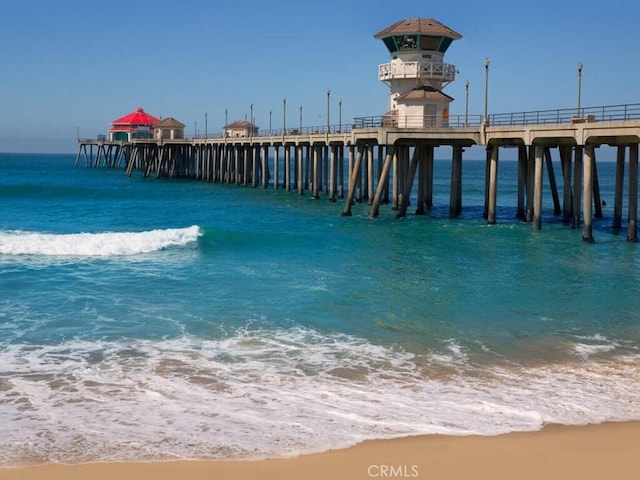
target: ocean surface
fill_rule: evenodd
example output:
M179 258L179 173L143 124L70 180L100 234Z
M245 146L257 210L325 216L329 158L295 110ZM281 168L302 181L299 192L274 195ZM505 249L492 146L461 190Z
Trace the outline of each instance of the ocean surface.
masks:
M497 225L488 226L482 218L484 162L464 158L463 213L460 219L448 220L449 161L436 161L435 208L427 215L397 219L389 206L382 206L378 220L367 218L368 205L354 205L354 217L340 217L343 205L286 192L198 182L125 176L123 169L74 167L75 155L0 155L0 466L61 462L65 463L216 458L250 459L287 456L349 446L368 439L424 434L489 435L542 428L546 424L580 424L640 419L640 245L626 241L626 232L611 231L612 206L604 207L604 219L594 221L595 245L581 242L581 230L572 230L552 214L550 192L545 192L542 231L516 220L516 163L500 162ZM613 205L614 163L598 163L602 198Z

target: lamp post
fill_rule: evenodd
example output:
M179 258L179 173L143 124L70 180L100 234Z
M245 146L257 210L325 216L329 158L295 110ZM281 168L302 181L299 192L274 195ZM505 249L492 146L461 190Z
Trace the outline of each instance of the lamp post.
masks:
M304 106L300 105L299 110L299 134L302 134L302 130L303 114L303 107Z
M470 81L466 80L465 85L465 124L464 122L465 127L468 127L468 115L469 95L469 82Z
M269 133L271 136L272 132L272 110L270 110L269 113Z
M254 130L253 119L253 104L251 104L250 107L250 137L254 136L253 135Z
M341 127L342 119L341 121L342 113L342 100L340 99L338 103L339 105L339 133L341 133Z
M489 68L490 62L488 58L485 58L484 64L485 70L485 82L484 105L484 118L485 124L488 120L487 114L488 112L488 88Z
M580 61L577 66L578 79L577 92L577 116L580 117L581 103L581 82L583 65Z
M330 89L327 89L327 133L330 133Z
M286 134L286 97L284 97L283 102L283 135Z
M207 139L208 135L208 123L207 114L205 111L205 140Z

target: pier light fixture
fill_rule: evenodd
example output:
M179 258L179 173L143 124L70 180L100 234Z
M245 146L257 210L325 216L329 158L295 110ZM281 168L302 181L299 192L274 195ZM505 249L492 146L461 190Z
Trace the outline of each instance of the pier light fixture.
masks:
M301 134L302 132L303 113L303 107L304 106L300 105L299 110L299 132L297 133Z
M485 58L484 64L485 72L485 81L484 104L484 119L485 123L487 122L488 118L488 90L489 70L490 62L488 58Z
M225 129L228 124L228 109L225 109L225 125Z
M577 116L580 117L581 103L581 82L583 66L582 62L580 61L577 66L578 81L577 90Z
M331 95L330 89L327 89L327 133L330 133L330 93Z
M468 117L469 97L469 80L466 80L465 85L465 121L464 126L468 128Z
M340 99L338 103L339 107L339 133L341 133L342 115L342 100Z
M206 111L204 116L205 120L205 140L207 139L208 135L208 122L207 113Z
M272 110L270 110L269 113L269 133L271 136L272 128Z

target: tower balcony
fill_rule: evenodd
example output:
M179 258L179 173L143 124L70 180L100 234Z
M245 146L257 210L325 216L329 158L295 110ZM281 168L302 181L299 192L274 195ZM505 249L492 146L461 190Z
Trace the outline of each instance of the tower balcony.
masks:
M379 80L386 82L401 79L431 79L446 82L451 82L455 80L456 70L454 65L437 62L392 62L379 65Z

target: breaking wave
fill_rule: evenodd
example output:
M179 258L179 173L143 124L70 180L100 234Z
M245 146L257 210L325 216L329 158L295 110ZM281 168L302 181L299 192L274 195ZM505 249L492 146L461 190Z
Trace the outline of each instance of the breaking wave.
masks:
M199 226L195 225L185 228L159 229L137 232L111 232L63 234L17 231L6 231L0 232L0 254L5 255L78 256L95 257L120 256L126 256L153 252L175 246L182 246L196 241L203 233Z

